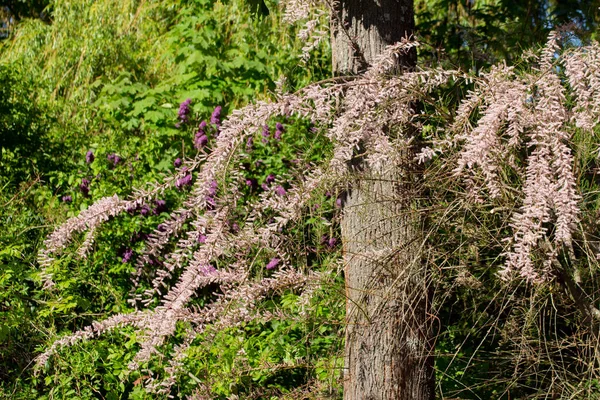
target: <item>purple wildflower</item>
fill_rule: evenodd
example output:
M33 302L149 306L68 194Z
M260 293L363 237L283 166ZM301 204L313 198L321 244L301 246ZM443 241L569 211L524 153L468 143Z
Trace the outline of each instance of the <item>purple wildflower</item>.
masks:
M280 261L280 259L278 258L272 258L266 266L267 271L268 270L271 270L277 267Z
M190 109L191 99L188 98L183 102L180 105L178 112L178 118L180 122L175 126L180 127L182 123L183 124L187 123L189 119Z
M247 186L251 189L253 189L257 187L257 183L256 179L252 178L247 178L245 182Z
M122 263L127 263L131 259L133 255L133 251L131 248L127 248L124 252L122 256Z
M199 125L197 131L195 135L194 144L197 149L200 149L205 146L208 142L208 138L205 133L205 129L207 125L206 121L202 121Z
M89 186L90 182L88 179L84 178L83 178L79 187L84 196L87 196L89 193Z
M210 185L208 193L209 196L214 196L217 194L218 184L216 180L212 180Z
M269 185L275 181L275 175L273 174L269 174L266 179L265 182L268 186Z
M176 183L176 187L179 189L181 189L185 186L187 186L191 185L192 181L192 175L189 173L184 176L184 177L177 179Z
M137 205L135 204L131 204L133 205L129 205L126 210L130 215L133 215L135 212L137 208Z
M90 164L91 163L93 162L95 158L94 154L91 150L86 153L86 163Z
M321 245L325 245L327 244L329 239L327 235L322 235L321 240Z
M204 147L208 142L208 138L205 134L198 132L196 135L195 140L194 142L195 146L198 150Z
M321 239L321 245L327 246L327 247L331 249L335 247L336 246L338 241L337 240L335 237L330 237L327 235L323 235Z
M140 214L145 217L149 215L150 215L151 211L150 207L147 205L145 204L141 207Z
M62 201L66 203L68 203L72 202L72 196L70 195L66 195L62 197Z
M213 124L218 125L216 126L220 125L220 120L222 108L221 106L217 106L214 110L211 116L210 121Z
M336 200L335 204L337 208L341 208L342 206L342 198L340 197L339 196Z
M207 196L205 200L206 204L206 209L210 211L210 210L214 210L216 205L216 201L214 197L212 196Z
M285 131L285 130L282 124L278 122L276 124L276 130L274 136L276 140L281 140L282 135Z
M207 238L207 236L203 234L199 234L198 239L197 238L198 243L203 244L206 242Z
M115 153L110 153L112 154L107 155L107 159L111 162L116 166L122 159L122 158Z
M182 161L181 158L176 158L174 161L174 165L177 169L178 168L182 165Z
M166 201L164 200L156 200L155 202L156 206L154 210L153 211L154 214L159 214L163 212L167 211Z
M287 192L286 192L285 188L284 188L280 185L278 185L275 189L275 193L280 196L284 196Z

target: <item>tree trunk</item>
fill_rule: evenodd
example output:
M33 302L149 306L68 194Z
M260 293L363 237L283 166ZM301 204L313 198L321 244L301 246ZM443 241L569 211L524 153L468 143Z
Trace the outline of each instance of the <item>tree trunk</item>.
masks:
M344 249L347 303L344 392L344 400L428 400L434 398L434 378L426 269L422 261L423 229L419 214L415 210L415 199L419 197L417 177L411 170L412 154L405 154L406 162L385 171L372 171L357 161L356 175L346 198L341 226ZM413 0L380 0L376 3L362 0L342 0L336 17L332 26L333 69L336 74L361 73L386 46L412 34L414 27ZM415 67L416 55L413 51L399 60L399 69Z

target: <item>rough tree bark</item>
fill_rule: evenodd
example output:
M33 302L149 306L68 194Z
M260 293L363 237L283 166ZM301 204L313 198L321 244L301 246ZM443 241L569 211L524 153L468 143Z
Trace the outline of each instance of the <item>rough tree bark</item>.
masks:
M426 400L434 398L434 380L430 322L428 315L428 292L425 267L422 262L422 222L414 207L418 192L418 177L410 169L412 156L408 150L405 155L406 162L381 171L370 170L361 164L359 155L354 166L356 174L346 198L341 226L344 248L347 303L344 398L348 400ZM342 0L332 26L333 69L336 75L361 73L386 46L412 34L414 27L413 0ZM409 53L399 60L399 70L415 67L417 53Z

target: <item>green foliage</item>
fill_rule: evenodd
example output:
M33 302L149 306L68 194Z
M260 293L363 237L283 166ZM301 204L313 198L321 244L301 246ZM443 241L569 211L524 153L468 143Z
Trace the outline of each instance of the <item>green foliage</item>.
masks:
M20 75L17 70L7 66L0 65L0 180L1 184L7 184L11 181L11 189L17 184L27 178L32 178L40 173L54 169L56 165L52 157L52 151L57 152L59 146L49 140L47 133L48 128L52 120L46 108L38 104L32 93L33 85L32 81Z
M292 28L281 24L275 3L269 3L270 14L253 15L242 1L217 2L199 1L177 2L51 1L51 21L23 20L10 39L0 45L0 122L3 186L0 241L1 328L0 333L0 397L25 399L38 398L149 398L143 386L147 376L126 369L137 349L137 339L127 332L119 332L66 350L46 366L45 375L35 376L31 368L33 357L62 335L117 313L132 311L125 300L132 289L130 278L134 261L122 262L124 248L142 251L143 243L132 239L155 228L167 214L141 218L138 214L111 221L102 228L92 256L83 261L74 254L83 237L76 240L68 255L50 267L56 286L43 291L35 259L42 240L53 226L73 216L99 198L116 193L124 197L135 187L161 179L164 174L172 172L174 158L195 154L193 125L176 129L178 103L192 97L194 118L207 118L216 105L224 105L224 112L247 102L271 96L276 80L284 77L291 86L299 86L328 75L327 52L318 53L313 62L299 67L297 55L302 44L295 40ZM270 172L284 177L291 160L306 155L315 162L325 150L308 132L308 125L289 123L283 142L264 146L257 135L257 154L265 163L249 171L262 180ZM283 322L289 327L288 351L295 353L322 336L309 335L302 323ZM317 345L311 360L322 360L321 377L323 381L328 357L336 357L336 352ZM178 191L164 196L170 211L180 202ZM248 349L259 342L257 330L247 330ZM290 385L280 380L269 385L274 390L290 390ZM343 310L338 306L317 318L341 320L330 312ZM309 336L302 344L290 339L300 331ZM330 331L330 346L339 346L339 335ZM78 188L84 178L90 181L88 195ZM88 165L84 154L92 150L96 159ZM274 359L284 359L280 350L268 350ZM202 366L214 371L220 364L215 360ZM114 153L123 160L116 165L107 158ZM195 384L187 382L185 390L195 390ZM302 372L303 379L314 373ZM71 201L62 201L63 196L70 196Z
M184 386L224 399L236 395L246 398L281 398L299 388L318 381L321 389L316 398L338 398L341 394L340 380L344 363L339 354L341 344L340 337L343 333L343 318L344 300L340 293L343 289L343 281L339 280L331 283L314 298L311 304L307 304L300 310L298 296L291 292L285 293L264 304L267 309L278 310L292 316L304 311L303 319L277 320L262 323L254 322L241 327L206 333L191 346L185 370L189 377L184 377Z
M596 31L600 1L584 1L490 0L469 0L462 2L446 0L420 0L415 2L416 21L419 38L426 46L420 50L420 56L430 62L448 63L453 67L459 66L467 70L477 71L502 61L511 64L518 61L523 51L541 45L551 30L568 23L574 24L578 30L578 41L597 37Z
M93 254L83 261L75 255L81 236L51 268L56 286L44 291L35 257L50 229L102 197L118 193L122 198L147 182L156 182L174 170L173 160L197 154L193 142L198 120L207 119L216 105L224 106L224 114L246 103L271 97L281 77L290 91L329 76L328 48L318 48L310 62L302 65L297 57L303 44L294 38L294 28L283 24L276 1L138 0L53 0L49 3L50 19L22 20L11 38L0 43L0 298L0 397L14 399L148 399L145 367L163 374L167 361L156 356L139 370L127 370L140 344L132 330L124 329L61 350L37 377L30 368L34 357L59 337L114 314L133 311L126 301L131 291L148 288L148 279L136 289L130 280L134 260L144 247L138 236L154 229L167 217L164 212L142 218L138 212L109 221L100 230ZM536 395L527 385L532 378L513 375L507 360L496 356L523 349L512 331L538 330L527 307L529 298L542 302L530 287L499 288L494 277L504 247L498 240L509 232L503 223L516 205L512 203L465 207L457 193L463 190L438 164L429 168L431 204L424 204L431 212L431 242L438 251L432 255L436 282L446 282L440 289L439 339L436 350L439 393L464 398L509 398ZM309 305L292 291L272 294L260 307L287 315L286 319L255 322L203 334L192 343L174 395L210 392L220 397L265 398L300 397L303 388L311 384L318 399L341 397L344 289L340 271L335 271ZM440 61L476 70L502 59L515 62L523 48L538 44L552 26L575 18L583 31L581 38L594 37L596 2L550 2L549 15L544 14L545 2L478 2L417 1L418 27L429 49L420 53L425 62ZM304 121L284 117L268 122L272 136L278 121L286 128L281 141L255 133L253 148L240 159L244 176L261 184L273 173L281 185L331 152L321 134ZM323 193L322 201L311 205L304 220L288 232L299 243L296 264L327 272L340 247L322 244L322 237L338 237L334 197ZM579 144L580 183L590 195L582 200L587 212L584 224L596 225L597 187L595 138L577 134L573 140ZM467 88L452 87L442 94L436 111L424 107L424 136L449 122L439 115L455 108ZM574 338L579 321L568 298L554 288L542 288L556 302L539 306L546 317L557 306L566 317L554 321ZM178 103L192 98L193 123L176 129ZM169 210L177 209L185 192L174 190L163 194ZM262 189L243 187L239 213ZM580 269L590 293L595 287L593 276L581 261ZM257 252L257 276L273 255ZM568 350L563 367L577 364L576 350ZM167 355L181 338L176 336L161 348ZM583 383L588 393L597 393L597 381ZM135 258L124 263L123 256L126 248L133 248ZM88 195L78 187L84 178L90 181ZM115 153L123 160L116 164L107 158ZM94 162L84 160L88 150L95 154ZM508 308L506 298L518 299ZM208 292L197 303L210 300ZM585 260L583 246L577 252Z

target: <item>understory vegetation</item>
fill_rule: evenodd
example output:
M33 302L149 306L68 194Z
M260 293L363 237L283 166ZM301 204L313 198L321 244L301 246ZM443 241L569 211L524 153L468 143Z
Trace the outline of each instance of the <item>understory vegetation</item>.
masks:
M439 399L600 398L599 356L598 217L600 206L598 171L599 50L594 41L594 15L587 9L574 16L561 2L541 20L524 21L502 4L417 1L419 69L401 85L390 76L332 78L328 39L312 42L300 34L302 27L286 22L282 5L275 1L233 0L54 0L20 8L0 42L0 379L0 399L151 399L172 397L206 399L342 399L345 294L340 225L349 180L329 163L342 153L334 138L346 96L361 98L363 88L387 89L399 103L382 101L367 112L402 122L375 126L397 141L390 147L409 146L398 130L409 125L418 129L419 156L414 162L425 196L416 203L426 222L427 284L433 296L436 382ZM542 120L565 127L554 142L540 126ZM420 106L412 115L391 112L402 102ZM534 188L539 178L548 178L554 192ZM328 20L322 12L315 21L322 37ZM567 21L575 24L549 36L550 30ZM379 163L383 146L365 156ZM530 205L540 204L539 216L526 214ZM518 42L531 23L529 43ZM531 170L542 162L551 172Z

